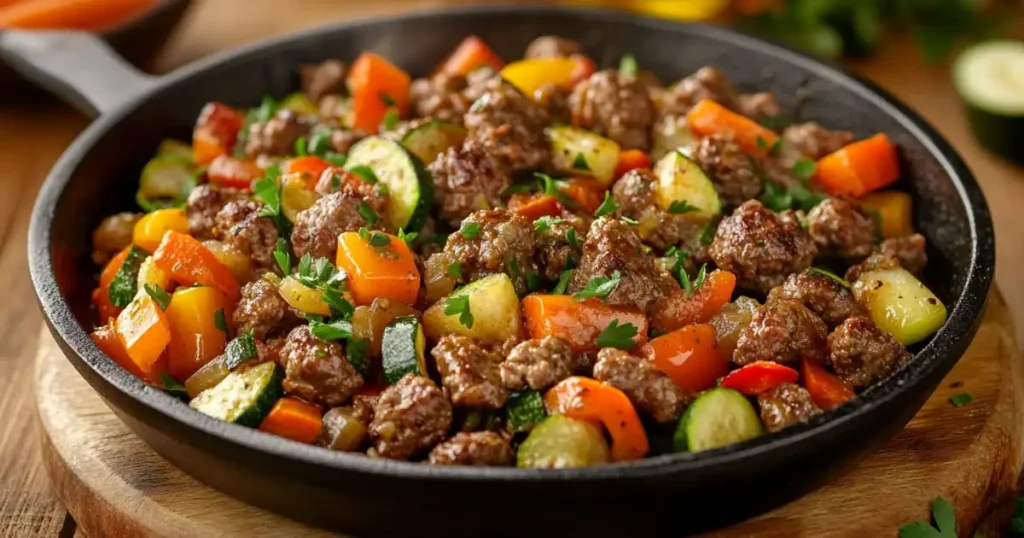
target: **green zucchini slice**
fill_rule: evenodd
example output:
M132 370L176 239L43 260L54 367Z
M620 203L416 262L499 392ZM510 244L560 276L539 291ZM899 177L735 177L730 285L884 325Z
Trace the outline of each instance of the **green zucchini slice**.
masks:
M588 422L569 418L563 415L552 415L536 426L518 449L517 458L517 466L521 468L568 468L598 465L609 461L609 448L600 428Z
M202 392L189 403L190 407L215 418L249 427L257 427L275 403L283 394L282 382L283 377L279 368L274 362L266 362L239 372L233 372L213 387Z
M425 345L426 341L420 321L416 317L408 316L397 318L387 325L383 332L381 347L383 369L388 383L393 384L409 373L426 377L428 376L425 355Z
M667 211L677 211L677 208L693 207L693 213L709 220L721 213L721 202L712 182L698 164L680 151L671 151L655 164L654 171L657 181L655 185L655 193L658 206Z
M509 428L515 432L528 431L545 419L547 415L541 393L530 390L510 394L506 404Z
M1024 164L1024 42L1003 40L982 43L972 46L959 56L954 65L954 84L964 103L968 119L979 142L991 151L1017 163Z
M674 447L676 451L686 451L695 452L717 448L745 441L761 435L763 429L758 415L750 401L738 391L726 388L714 388L703 393L687 410L679 421L674 438Z
M467 136L467 129L461 125L441 120L432 120L424 123L410 130L401 140L401 144L420 160L423 164L428 164L434 161L438 155L450 148L461 145Z
M389 194L385 207L385 217L397 229L403 229L407 232L418 231L427 220L433 200L433 184L430 176L419 160L399 143L377 136L372 136L362 140L351 148L346 165L348 170L358 166L365 166L370 168L379 181L388 186Z
M193 149L189 143L173 139L163 139L159 145L156 153L156 157L160 157L173 156L181 158L190 164L194 164L193 157Z
M153 158L148 162L141 173L139 186L136 197L137 202L141 208L148 212L169 207L179 207L184 204L192 190L196 185L195 172L192 166L191 157L186 158L176 154L167 154Z

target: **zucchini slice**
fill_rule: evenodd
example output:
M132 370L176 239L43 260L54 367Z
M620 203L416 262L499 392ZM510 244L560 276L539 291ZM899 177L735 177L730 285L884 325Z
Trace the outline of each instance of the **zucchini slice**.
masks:
M666 211L670 210L673 203L679 204L683 202L697 209L694 213L707 220L721 214L721 202L712 182L698 164L679 151L671 151L655 164L654 173L657 179L655 186L655 194L659 206Z
M506 405L509 428L514 432L528 431L545 419L547 415L541 394L536 391L530 390L509 394Z
M1018 163L1024 164L1024 42L1003 40L983 43L972 46L959 56L954 65L954 83L964 103L969 122L980 143L993 152Z
M148 212L165 208L182 206L196 184L191 158L175 154L167 154L153 158L148 162L141 173L139 187L136 197L137 202L141 208Z
M695 452L717 448L745 441L761 435L763 430L759 417L753 406L745 396L736 390L725 388L713 388L703 393L687 410L679 421L674 438L674 449L679 452L686 451Z
M520 446L517 455L517 468L567 468L592 466L610 462L610 451L600 428L588 422L569 418L563 415L552 415L536 426Z
M193 159L193 148L188 143L174 139L163 139L159 145L156 153L156 157L161 157L172 156L179 157L190 164L194 164Z
M231 373L213 387L202 392L189 403L190 407L215 418L249 427L257 427L275 403L283 394L282 382L283 377L279 368L274 362L266 362L240 372Z
M467 137L467 129L461 125L441 120L430 120L416 127L407 133L401 140L401 144L420 160L423 164L428 164L434 161L438 155L452 147L461 145Z
M389 384L397 383L401 378L410 373L424 377L428 376L425 355L425 346L426 340L419 320L412 316L397 318L385 327L382 338L382 364L385 376Z
M586 130L570 127L553 127L545 131L551 145L552 165L556 170L569 174L591 176L606 187L610 186L617 166L620 149L619 143Z
M230 370L227 365L227 354L221 354L200 368L187 379L184 384L186 390L191 398L195 398L200 394L207 390L212 388L221 382L230 374Z
M875 270L862 274L853 285L853 292L855 299L866 307L873 322L881 329L891 334L904 345L910 345L926 338L938 330L946 320L947 312L943 303L919 280L904 268L896 268Z
M367 166L372 170L378 179L388 187L390 193L385 206L385 216L395 229L403 229L407 232L418 231L427 220L433 200L433 183L423 164L399 143L377 136L373 136L364 139L354 145L349 152L345 168L349 170L357 166Z

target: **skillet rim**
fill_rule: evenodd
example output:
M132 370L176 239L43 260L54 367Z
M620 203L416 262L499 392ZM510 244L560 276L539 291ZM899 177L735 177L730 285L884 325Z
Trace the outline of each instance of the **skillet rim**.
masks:
M964 161L945 139L918 114L877 85L839 67L768 40L751 37L725 27L654 19L606 9L574 6L485 5L442 8L346 22L299 31L210 56L177 69L164 77L153 87L93 122L69 147L54 166L39 191L30 222L28 248L30 275L42 310L50 330L71 362L80 361L104 382L138 405L221 443L228 443L298 464L322 466L344 472L355 472L397 479L449 481L512 480L539 482L640 479L730 465L741 459L761 457L840 431L919 385L937 369L956 363L969 345L981 320L994 270L995 248L992 221L983 193ZM129 374L101 352L77 321L56 283L50 246L50 228L57 203L75 172L95 143L134 110L159 93L175 90L176 84L234 61L257 57L290 43L320 40L324 35L341 33L360 27L403 21L427 24L434 18L456 16L500 16L504 14L571 15L597 24L608 22L686 33L718 42L734 49L757 49L833 83L871 103L904 127L936 160L952 182L966 211L971 243L971 258L963 290L949 309L946 323L911 361L883 383L875 385L848 402L799 425L745 442L698 454L678 453L578 469L525 469L501 467L430 466L418 463L377 459L301 444L206 416Z

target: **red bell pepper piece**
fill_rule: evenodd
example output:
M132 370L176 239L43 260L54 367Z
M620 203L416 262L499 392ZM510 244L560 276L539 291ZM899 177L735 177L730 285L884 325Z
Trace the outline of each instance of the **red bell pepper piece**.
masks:
M518 195L513 195L510 199L508 205L509 209L532 220L538 219L544 216L556 216L561 214L562 209L555 196L545 195L538 196Z
M681 388L689 392L699 392L713 387L719 378L728 373L728 363L718 350L716 344L714 326L697 324L684 327L653 339L642 348L641 352L656 366L663 371Z
M479 37L471 35L465 38L449 57L442 66L441 71L454 75L466 75L481 66L489 66L499 72L504 65L503 60Z
M264 172L252 161L237 159L226 154L218 155L210 164L206 172L208 180L223 186L248 191L253 181L263 176Z
M722 381L721 386L735 389L751 397L771 390L783 383L795 383L799 377L799 372L786 366L770 361L757 361L742 367L728 374Z
M567 295L530 295L523 299L522 303L527 329L532 339L539 339L548 336L558 336L568 341L576 352L594 351L598 349L596 339L614 320L620 325L630 324L637 328L637 334L633 339L638 346L646 343L648 327L644 314L638 308L611 306L598 299L579 301Z
M620 152L616 169L613 178L618 179L630 171L636 169L651 168L651 160L649 156L641 150L635 149L631 149Z
M221 291L231 304L235 304L241 297L238 283L230 269L220 263L214 254L199 241L186 234L168 231L153 255L155 265L167 273L176 282L184 285L201 284L211 286Z
M821 408L827 410L837 406L854 397L855 393L849 385L833 374L829 372L819 363L805 359L802 365L803 384L810 394L813 401Z
M218 156L230 153L237 141L240 132L245 123L245 116L241 111L217 102L210 102L201 111L193 132L193 158L196 164L200 166L208 165Z
M736 284L736 277L733 273L722 270L715 270L708 274L703 284L693 292L692 296L688 297L685 290L679 290L673 294L656 309L651 314L651 325L659 330L671 331L689 325L699 323L707 323L730 301Z

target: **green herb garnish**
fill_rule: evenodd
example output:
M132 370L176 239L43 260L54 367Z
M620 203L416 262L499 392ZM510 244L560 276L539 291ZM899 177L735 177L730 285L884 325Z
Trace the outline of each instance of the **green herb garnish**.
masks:
M968 393L963 393L949 398L949 402L955 407L962 407L969 404L973 401L973 396Z
M955 513L950 503L942 497L936 497L932 503L932 518L935 524L934 528L929 522L919 521L903 525L899 529L899 538L957 538L956 530Z
M627 54L620 59L619 70L619 74L626 78L635 79L639 71L638 64L634 56Z
M570 280L572 276L573 271L570 269L562 272L559 277L558 281L554 289L552 290L552 294L560 295L565 294Z
M345 320L339 320L328 323L310 321L309 326L310 331L313 335L322 340L336 340L349 339L352 335L352 326L350 322Z
M457 259L450 264L448 271L448 274L453 278L457 280L462 280L462 273L461 264Z
M583 300L596 297L605 298L616 289L619 284L621 279L621 271L615 270L610 278L602 277L594 277L590 279L584 289L576 293L574 293L572 297L577 300Z
M480 231L480 224L475 222L465 223L460 229L459 232L464 238L468 239L472 239L478 236Z
M227 345L225 349L225 365L229 370L233 370L239 365L247 360L252 359L257 357L257 349L254 338L253 332L251 329L245 333L238 336Z
M189 395L185 387L166 372L160 372L158 376L162 384L162 389L172 396L173 396L186 402L189 400Z
M142 262L148 256L147 252L136 246L132 246L120 267L111 281L108 292L108 297L114 306L120 308L126 307L137 294L138 276Z
M374 247L385 247L390 245L390 238L386 234L380 233L373 233L370 237L369 244Z
M805 181L813 177L816 172L816 165L814 161L806 158L802 158L797 160L794 164L792 172L796 178Z
M668 210L667 208L668 213L675 214L682 214L699 211L699 208L690 204L685 200L675 200L670 203Z
M685 291L688 298L693 296L693 295L702 285L706 279L706 263L700 267L700 268L695 279L692 282L684 268L680 268L678 275L682 286Z
M397 237L405 242L411 248L418 235L418 232L412 232L406 233L403 228L399 228Z
M315 131L310 138L307 146L309 154L324 158L330 151L332 147L331 143L332 131L326 128L320 128Z
M611 197L610 193L606 191L604 200L594 214L597 218L619 211L620 205Z
M395 100L387 93L383 91L379 93L379 97L386 107L394 107L396 104Z
M815 267L810 267L806 270L810 273L816 273L831 279L849 290L851 287L851 283L847 280L832 272L826 269Z
M575 228L571 227L566 231L566 238L570 246L575 249L581 249L582 245L579 239Z
M214 320L216 328L221 331L227 335L229 334L229 329L227 325L225 312L224 309L218 309L214 314Z
M389 108L385 114L382 122L382 126L384 131L393 131L397 128L399 121L399 114L397 109L393 108Z
M378 213L365 202L360 202L357 208L359 214L368 224L372 225L377 223L380 219Z
M166 310L171 300L171 295L162 288L152 284L146 283L144 287L145 292L157 303L161 310Z
M540 233L544 233L550 230L552 226L563 222L563 218L559 217L543 216L534 221L535 230Z
M366 165L356 165L347 170L349 172L358 176L368 183L374 184L378 183L379 180L372 168Z
M474 321L470 308L469 296L453 296L446 299L445 304L444 313L449 316L454 315L459 315L459 322L467 328L472 328Z
M276 165L266 168L264 177L252 183L252 190L255 198L265 204L258 216L270 218L274 223L280 237L289 237L291 230L291 222L286 218L281 209L281 186L279 182L280 170Z
M287 276L291 271L291 255L288 243L284 238L278 238L275 250L273 254L276 263L283 275Z
M605 348L610 347L628 351L632 349L635 345L634 339L638 333L638 328L629 323L620 325L618 320L612 320L610 324L597 336L596 343L599 348Z
M577 153L574 159L572 166L573 169L585 171L590 171L591 169L587 162L585 156L581 153Z

